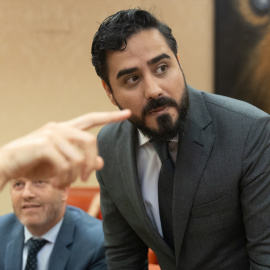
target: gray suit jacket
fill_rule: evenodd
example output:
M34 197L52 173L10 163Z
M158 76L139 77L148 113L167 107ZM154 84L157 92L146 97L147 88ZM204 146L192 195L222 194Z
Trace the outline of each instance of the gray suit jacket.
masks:
M78 208L67 206L63 222L61 227L53 250L50 259L49 270L106 270L107 268L105 258L103 243L104 238L102 228L101 221L97 220ZM24 242L24 228L13 213L11 213L0 217L0 270L22 270L22 254Z
M173 201L173 220L175 253L169 248L152 225L146 211L140 190L137 172L135 147L137 143L137 132L128 121L108 125L102 129L98 138L100 155L105 159L105 167L97 175L101 190L101 207L103 218L103 227L105 235L106 256L109 269L147 269L147 247L153 249L157 256L162 270L217 269L222 270L269 269L270 265L270 119L269 115L246 103L216 95L200 92L189 87L190 107L186 129L183 137L179 144L176 165Z

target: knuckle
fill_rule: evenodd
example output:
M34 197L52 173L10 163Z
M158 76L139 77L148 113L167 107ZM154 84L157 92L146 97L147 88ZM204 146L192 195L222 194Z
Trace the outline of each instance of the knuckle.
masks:
M45 147L44 151L48 151L51 150L50 146L52 145L53 137L53 136L52 132L45 131L44 135L37 141L37 144L41 146L39 147Z
M57 123L53 121L48 122L47 125L46 123L44 127L46 128L44 129L52 129L56 127L57 125Z
M70 170L70 165L66 162L62 162L61 165L61 169L62 173L68 173Z
M73 161L75 165L75 166L79 166L83 164L84 163L84 159L83 155L78 155L76 158L75 156Z
M92 135L94 134L89 134L89 135L86 140L86 144L89 145L91 145L96 144L96 139L97 141L96 136Z

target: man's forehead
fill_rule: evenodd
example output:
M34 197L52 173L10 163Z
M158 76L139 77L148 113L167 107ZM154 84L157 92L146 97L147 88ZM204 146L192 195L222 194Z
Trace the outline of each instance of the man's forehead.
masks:
M125 58L130 52L130 56L134 56L138 57L141 53L144 53L147 49L147 53L151 52L152 51L161 50L169 52L173 54L173 52L170 47L163 35L156 29L147 29L149 30L144 30L132 35L132 36L127 39L126 43L121 49L117 50L115 50L107 51L107 58L114 57L120 57L122 54ZM154 57L150 55L147 61Z

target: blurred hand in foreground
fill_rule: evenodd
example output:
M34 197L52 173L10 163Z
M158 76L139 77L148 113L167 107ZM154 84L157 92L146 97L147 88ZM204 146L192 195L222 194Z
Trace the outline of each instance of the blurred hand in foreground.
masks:
M83 181L87 180L91 172L101 169L104 164L103 160L98 154L96 136L86 131L93 127L111 122L120 121L128 118L132 113L128 110L107 112L97 112L89 113L65 122L56 123L52 122L25 136L11 142L5 145L0 148L0 190L11 179L22 177L36 180L39 179L53 177L53 186L61 188L66 187L76 180L79 175Z

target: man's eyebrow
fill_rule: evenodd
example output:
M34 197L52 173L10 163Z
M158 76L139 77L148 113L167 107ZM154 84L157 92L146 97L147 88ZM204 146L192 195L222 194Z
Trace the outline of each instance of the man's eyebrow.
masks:
M156 63L161 60L165 58L170 59L172 58L168 55L164 53L160 55L155 57L147 62L148 65L151 65Z
M116 77L118 79L123 76L134 72L138 70L138 68L136 67L132 67L134 68L130 68L124 69L119 71ZM170 59L172 58L168 55L164 53L162 54L157 56L147 62L148 65L151 65L156 63L161 60L165 58Z
M138 70L138 68L137 67L133 67L133 68L124 69L119 71L116 78L119 79L120 77L125 75L128 74L132 73Z

